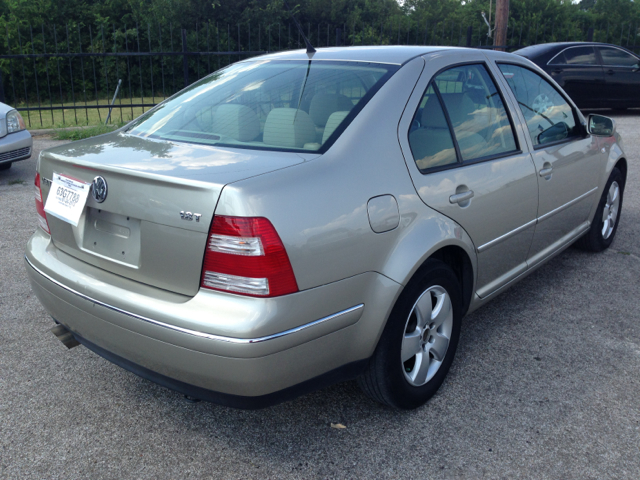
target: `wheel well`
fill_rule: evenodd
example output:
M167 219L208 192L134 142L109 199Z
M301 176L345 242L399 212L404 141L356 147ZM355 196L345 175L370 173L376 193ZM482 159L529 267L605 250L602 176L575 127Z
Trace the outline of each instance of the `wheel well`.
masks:
M470 259L465 251L461 248L457 246L446 246L432 254L430 258L438 259L448 265L455 273L460 283L463 296L463 316L467 311L471 301L473 290L473 270Z
M620 159L619 159L614 168L616 168L620 170L626 183L627 173L627 163L626 159L622 158Z

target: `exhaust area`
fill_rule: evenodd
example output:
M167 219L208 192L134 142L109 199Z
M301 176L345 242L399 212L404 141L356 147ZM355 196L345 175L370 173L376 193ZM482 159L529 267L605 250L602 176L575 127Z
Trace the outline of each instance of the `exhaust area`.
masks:
M68 349L74 348L80 344L73 335L67 328L60 324L58 324L50 330Z

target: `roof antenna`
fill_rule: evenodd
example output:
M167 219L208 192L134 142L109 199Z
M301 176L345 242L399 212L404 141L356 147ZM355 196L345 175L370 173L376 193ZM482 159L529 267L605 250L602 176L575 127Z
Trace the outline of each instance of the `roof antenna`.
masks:
M293 13L286 0L284 0L284 4L289 11L294 22L299 32L303 38L305 42L307 49L307 54L311 55L316 52L316 50L311 44L307 37L305 35L301 26L298 22Z

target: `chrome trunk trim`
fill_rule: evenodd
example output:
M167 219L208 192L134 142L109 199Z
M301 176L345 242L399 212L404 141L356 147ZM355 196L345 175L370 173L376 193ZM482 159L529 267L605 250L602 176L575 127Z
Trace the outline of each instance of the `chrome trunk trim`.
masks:
M243 338L229 337L197 331L169 324L133 313L108 304L92 298L73 289L61 283L39 269L25 255L25 259L29 266L41 275L56 285L86 300L116 312L126 315L151 324L198 337L213 340L236 344L250 344L259 343L290 335L350 313L364 309L364 304L360 304L311 322L294 328L266 336L253 338Z

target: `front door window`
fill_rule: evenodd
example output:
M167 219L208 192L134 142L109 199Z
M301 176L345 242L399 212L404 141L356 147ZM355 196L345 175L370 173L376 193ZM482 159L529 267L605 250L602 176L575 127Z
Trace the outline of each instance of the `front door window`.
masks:
M507 81L516 98L520 108L526 120L528 130L532 140L534 147L558 142L580 135L573 109L554 87L539 75L523 67L505 64L500 64L499 67Z

